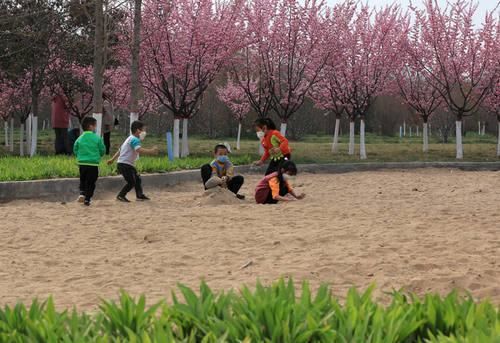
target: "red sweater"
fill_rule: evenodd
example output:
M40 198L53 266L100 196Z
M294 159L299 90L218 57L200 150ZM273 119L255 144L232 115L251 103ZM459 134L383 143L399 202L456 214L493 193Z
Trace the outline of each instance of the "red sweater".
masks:
M288 155L291 153L291 149L289 148L288 141L279 131L275 130L269 130L261 141L262 146L264 147L265 151L261 159L262 162L266 161L270 156L270 149L273 148L272 140L273 136L280 142L279 147L283 155Z
M69 128L69 112L66 107L64 103L64 99L60 96L55 96L52 100L52 107L51 116L52 128Z

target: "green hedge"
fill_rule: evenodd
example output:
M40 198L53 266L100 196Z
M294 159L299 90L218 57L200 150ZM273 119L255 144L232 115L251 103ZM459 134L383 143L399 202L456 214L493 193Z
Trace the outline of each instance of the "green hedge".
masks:
M147 307L144 295L136 300L122 292L118 303L103 300L98 312L91 315L77 312L57 311L51 298L42 304L35 300L28 309L22 304L0 310L0 342L198 342L460 342L500 342L500 311L487 301L476 303L470 298L463 299L454 292L444 298L437 295L428 295L422 298L398 292L392 293L392 302L387 306L378 305L372 298L372 287L362 294L351 288L343 305L331 294L328 286L322 285L314 295L305 281L299 293L291 282L282 280L269 287L259 284L252 290L245 287L238 293L215 293L203 282L198 294L180 284L179 289L182 301L174 294L171 303L161 302Z
M79 177L79 171L77 163L74 157L60 156L36 156L32 158L24 157L4 157L0 158L0 181L18 181L44 179L75 177ZM137 169L142 173L158 173L189 169L196 169L211 161L210 156L206 157L192 157L180 159L171 162L165 157L157 157L143 156L137 162ZM103 160L99 167L99 175L104 176L117 175L116 163L110 166ZM250 164L254 159L249 155L242 155L232 158L232 162L237 165Z

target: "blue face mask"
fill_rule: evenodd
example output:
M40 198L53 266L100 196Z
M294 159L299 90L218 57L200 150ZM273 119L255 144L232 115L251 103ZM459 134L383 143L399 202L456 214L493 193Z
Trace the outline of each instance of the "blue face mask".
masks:
M218 162L222 163L226 163L228 160L228 156L224 155L220 156L218 156L217 159Z

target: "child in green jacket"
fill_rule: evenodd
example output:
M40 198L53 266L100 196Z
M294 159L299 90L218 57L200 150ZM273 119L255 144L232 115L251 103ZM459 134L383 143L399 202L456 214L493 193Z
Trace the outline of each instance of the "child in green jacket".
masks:
M89 206L95 189L95 185L98 178L98 168L101 158L105 153L105 146L101 137L100 137L94 132L97 125L96 119L92 117L85 117L82 122L83 134L75 141L73 150L78 162L80 175L80 195L77 201L85 203L84 205Z

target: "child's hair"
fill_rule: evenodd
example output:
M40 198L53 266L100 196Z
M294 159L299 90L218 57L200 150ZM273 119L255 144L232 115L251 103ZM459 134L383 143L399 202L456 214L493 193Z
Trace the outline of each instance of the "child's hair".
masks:
M254 124L256 127L263 128L263 126L265 126L270 130L275 130L277 129L275 124L272 119L268 118L259 118L255 120Z
M84 131L88 131L91 125L96 125L97 121L94 117L88 116L84 118L82 122L82 128Z
M131 125L131 130L132 134L135 134L138 130L142 130L145 124L139 121L134 121Z
M296 175L297 173L297 168L295 163L289 160L285 160L280 166L279 168L279 172L278 172L280 176L284 173L289 172L293 175ZM283 169L283 173L282 171Z
M214 148L214 154L216 154L217 153L219 149L224 149L228 151L229 153L229 150L226 145L222 144L217 144Z

